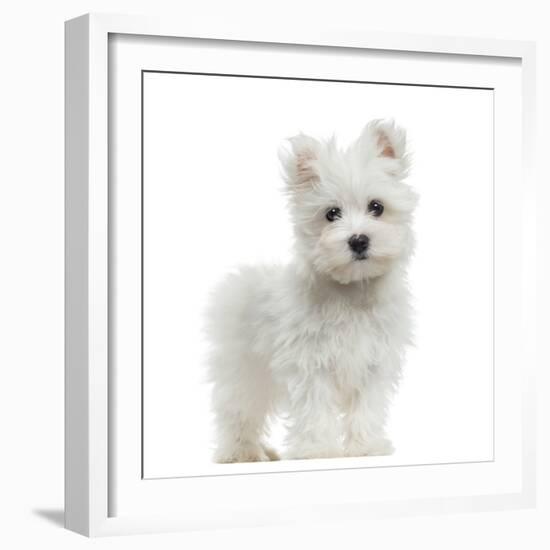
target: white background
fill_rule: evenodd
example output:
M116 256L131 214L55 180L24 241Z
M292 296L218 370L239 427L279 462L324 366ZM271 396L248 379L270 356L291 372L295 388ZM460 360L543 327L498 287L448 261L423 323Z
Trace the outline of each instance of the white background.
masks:
M236 0L230 3L208 0L197 2L115 0L88 2L69 0L45 3L26 1L4 6L0 27L3 75L0 91L0 136L4 153L0 165L0 240L2 263L0 294L1 337L0 356L0 407L2 432L0 460L3 475L0 503L2 545L11 548L38 547L77 548L90 546L130 548L210 548L225 547L255 548L304 547L364 547L368 544L383 548L421 547L426 548L547 548L550 541L546 524L550 509L548 468L539 472L539 510L360 522L334 525L122 538L90 542L59 527L63 496L63 64L63 20L90 11L174 14L237 24L240 19L269 18L275 25L311 25L313 13L319 26L503 38L539 40L539 98L549 97L550 49L544 4L534 0L508 5L493 1L483 3L467 0L455 5L423 0L413 3L397 0L389 4L369 4L342 0L337 6L310 1L294 2L283 0L269 5ZM547 102L539 105L539 151L548 151L550 144L543 125L550 123ZM550 390L548 372L540 370L540 420L549 416L548 402L543 393ZM547 423L539 422L540 464L548 463L549 433ZM547 187L539 187L541 218L549 198ZM545 245L544 276L549 279L547 237L543 237ZM549 305L547 289L538 290L545 311ZM548 353L544 349L544 362L548 364ZM540 317L548 324L547 314Z
M284 138L301 131L325 139L335 132L342 146L358 136L364 124L372 118L394 117L407 130L414 163L409 182L421 195L416 218L417 252L411 265L411 283L416 305L416 347L409 352L403 383L394 405L389 430L397 449L390 464L416 464L492 460L493 454L492 259L493 208L492 177L493 151L493 96L490 90L458 89L149 73L145 75L144 202L144 403L144 473L146 478L235 472L233 465L212 465L210 448L213 440L209 387L205 383L207 345L202 334L203 313L212 289L236 264L287 261L292 240L276 152ZM249 464L248 471L255 472L263 465ZM278 471L280 462L269 466Z

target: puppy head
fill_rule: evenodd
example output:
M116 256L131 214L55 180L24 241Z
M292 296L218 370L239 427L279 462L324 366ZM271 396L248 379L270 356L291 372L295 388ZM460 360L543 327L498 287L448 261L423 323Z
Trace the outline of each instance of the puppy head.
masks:
M375 120L366 125L358 139L345 150L338 148L334 139L323 141L301 134L290 139L290 149L281 153L296 241L296 251L300 258L318 272L329 276L337 282L344 284L381 276L409 258L413 244L411 225L412 214L417 201L416 193L404 182L409 167L405 131L391 122Z

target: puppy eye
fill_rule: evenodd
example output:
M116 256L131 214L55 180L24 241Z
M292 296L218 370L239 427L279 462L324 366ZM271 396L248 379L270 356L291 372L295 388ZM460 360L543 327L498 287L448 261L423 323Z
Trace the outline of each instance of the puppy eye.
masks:
M332 222L336 219L341 217L341 209L337 207L332 207L334 208L331 208L327 211L325 216L328 221Z
M337 207L332 207L327 211L325 216L328 221L332 222L336 219L341 217L341 209Z
M376 200L372 200L369 204L368 207L368 211L372 213L375 217L377 217L381 216L384 210L384 207L382 203Z

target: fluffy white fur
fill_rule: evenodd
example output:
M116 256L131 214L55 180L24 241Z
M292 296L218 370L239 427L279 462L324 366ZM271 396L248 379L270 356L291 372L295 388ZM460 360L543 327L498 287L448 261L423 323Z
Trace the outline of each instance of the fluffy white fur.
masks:
M391 122L376 120L368 123L357 140L345 150L339 148L334 139L324 142L302 134L290 139L291 148L280 153L295 233L294 261L290 265L245 267L227 277L214 292L208 313L207 333L211 343L210 376L217 434L215 461L222 462L264 461L279 458L268 444L268 425L271 415L282 415L287 425L285 457L295 459L389 454L394 450L385 432L388 405L399 381L404 354L411 338L409 296L406 280L406 266L413 249L412 215L418 197L405 181L409 164L404 131ZM366 235L370 239L366 259L356 259L348 243L351 235ZM374 199L385 206L379 218L368 207ZM342 214L332 222L325 217L330 208L339 208Z

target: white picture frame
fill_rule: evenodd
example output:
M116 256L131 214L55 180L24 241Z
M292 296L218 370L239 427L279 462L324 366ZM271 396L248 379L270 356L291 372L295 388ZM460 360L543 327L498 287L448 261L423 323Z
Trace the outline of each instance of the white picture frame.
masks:
M255 27L235 30L215 25L204 29L188 21L144 17L92 14L66 22L66 297L65 522L68 529L90 536L286 523L295 521L359 519L370 516L506 509L534 506L535 494L535 356L534 346L536 295L529 282L535 276L535 184L533 173L535 102L535 50L534 43L352 31L344 33L303 29L290 30ZM496 279L495 314L500 326L494 338L496 383L494 399L495 432L500 452L493 452L493 460L474 464L430 464L401 469L390 463L367 474L360 468L340 469L336 475L320 466L315 472L300 474L301 467L275 473L265 470L262 475L208 476L180 479L143 479L142 458L136 451L141 427L135 392L140 386L128 384L129 406L122 404L130 436L119 442L120 424L114 425L113 416L120 394L113 387L110 304L113 299L110 277L112 207L110 192L109 142L113 114L108 108L115 67L109 65L109 38L115 36L191 38L206 40L223 50L225 44L259 44L275 53L283 45L287 51L324 51L383 52L398 55L405 67L408 57L424 56L428 69L418 72L409 83L450 86L484 86L495 90L499 98L495 112L495 137L501 129L522 127L514 142L500 140L495 162L495 185L500 195L494 206L497 222L513 206L530 216L517 215L519 231L511 236L522 260L504 277ZM273 491L277 485L281 492L267 502L249 500L260 491ZM516 174L521 180L520 196L512 193L506 182ZM359 487L368 486L371 496L358 491L339 492L336 487L349 486ZM381 498L380 486L397 485L404 488ZM505 313L501 298L513 291L509 313ZM158 60L152 55L140 69L154 70ZM509 237L503 225L494 226L497 246L501 235ZM503 106L516 114L516 121L507 121ZM439 83L434 81L432 63L437 62ZM502 67L515 66L512 80ZM301 493L286 499L293 486ZM323 483L323 496L314 488ZM513 146L522 154L510 155ZM497 262L505 256L497 252ZM506 431L502 424L515 427Z

